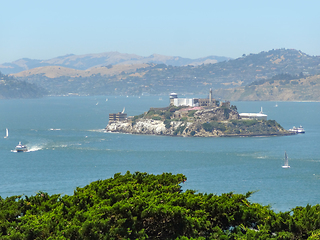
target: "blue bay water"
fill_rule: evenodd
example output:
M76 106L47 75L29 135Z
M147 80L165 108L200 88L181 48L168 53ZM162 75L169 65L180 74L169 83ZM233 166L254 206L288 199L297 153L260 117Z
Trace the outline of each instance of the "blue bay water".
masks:
M93 181L109 178L118 172L137 171L159 174L163 172L182 173L189 179L182 185L184 190L193 189L202 192L219 194L227 192L244 193L251 191L257 191L250 197L250 201L268 205L277 211L286 211L297 206L320 204L320 102L278 102L278 108L275 102L231 102L238 107L238 112L258 112L262 106L269 119L274 119L286 129L302 124L307 133L293 136L275 137L190 138L107 133L103 130L108 122L108 114L121 111L125 107L128 115L138 115L152 107L166 107L169 103L167 97L162 96L162 101L156 96L126 97L101 96L97 97L50 97L41 99L19 100L0 100L0 130L5 136L5 128L9 128L9 137L5 139L0 136L0 197L24 194L30 196L42 191L52 194L58 193L71 195L76 187L82 187ZM19 141L27 145L30 151L25 153L11 152ZM284 150L288 152L290 169L282 169Z

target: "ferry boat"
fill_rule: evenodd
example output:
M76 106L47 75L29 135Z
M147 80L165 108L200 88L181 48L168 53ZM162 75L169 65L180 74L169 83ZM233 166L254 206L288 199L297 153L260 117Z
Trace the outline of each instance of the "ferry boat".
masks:
M19 143L15 148L16 151L19 152L26 152L27 151L27 147L26 146L21 144L21 142L19 142Z
M290 132L299 133L305 133L305 132L304 128L300 125L300 127L295 127L295 126L291 129L289 129Z

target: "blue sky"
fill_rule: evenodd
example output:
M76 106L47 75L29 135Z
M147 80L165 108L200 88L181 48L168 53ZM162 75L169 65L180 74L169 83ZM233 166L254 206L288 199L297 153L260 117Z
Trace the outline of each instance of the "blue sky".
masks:
M239 57L243 54L255 53L280 48L293 48L304 52L310 55L320 55L320 0L304 1L275 1L271 0L251 1L244 0L240 1L221 0L217 1L182 1L178 0L146 1L137 0L133 1L113 1L49 0L33 1L11 0L1 2L0 23L1 30L0 43L0 63L9 62L22 58L41 59L48 59L68 54L78 54L99 53L113 51L148 56L155 53L159 54L192 58L197 58L211 55L224 56L235 58Z

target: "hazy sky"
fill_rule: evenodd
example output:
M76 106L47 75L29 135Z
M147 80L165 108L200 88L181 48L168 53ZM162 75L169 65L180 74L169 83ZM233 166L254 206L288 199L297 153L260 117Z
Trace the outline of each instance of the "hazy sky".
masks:
M279 0L256 0L252 1L244 0L195 1L179 0L162 1L145 0L130 0L126 1L118 0L109 1L105 0L90 0L85 1L77 0L28 0L8 0L1 3L0 22L1 31L0 42L0 63L9 62L22 58L41 59L47 59L72 53L77 54L99 53L113 51L136 54L146 56L156 53L166 55L196 58L212 55L224 56L236 58L244 54L255 53L280 48L293 48L304 52L310 55L320 55L320 0L307 1Z

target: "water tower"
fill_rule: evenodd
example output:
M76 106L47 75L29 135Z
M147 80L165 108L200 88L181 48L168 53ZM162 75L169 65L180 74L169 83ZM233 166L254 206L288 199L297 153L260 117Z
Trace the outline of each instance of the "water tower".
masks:
M174 105L174 99L177 98L178 98L177 93L170 93L170 105Z

